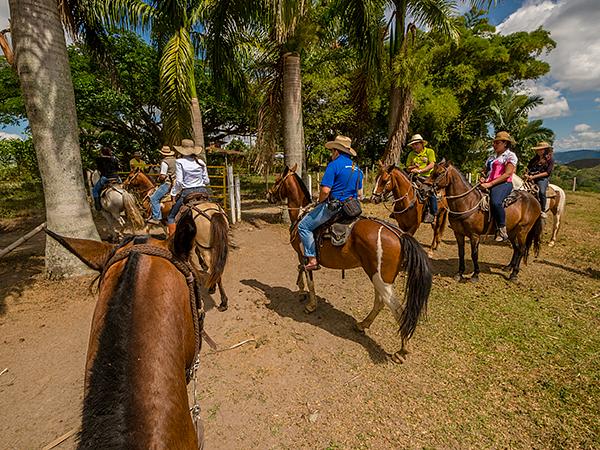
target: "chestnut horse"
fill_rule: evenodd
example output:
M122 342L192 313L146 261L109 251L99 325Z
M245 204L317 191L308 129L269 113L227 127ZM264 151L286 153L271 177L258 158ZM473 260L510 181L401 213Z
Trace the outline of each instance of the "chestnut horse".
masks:
M484 195L476 186L472 187L461 173L449 162L442 161L435 166L428 180L437 189L445 189L446 197L448 204L450 226L454 232L458 246L459 268L455 279L462 280L465 270L464 250L465 246L465 237L469 237L471 245L471 255L474 267L474 271L470 281L477 282L480 271L478 261L478 252L480 237L484 235L493 234L495 230L488 211L484 211L481 207L484 202ZM506 225L509 237L513 250L513 255L510 262L505 268L512 271L508 279L515 280L519 274L521 260L527 261L530 248L533 244L536 257L539 253L542 228L541 208L536 198L528 192L520 191L517 200L506 208Z
M547 209L553 213L553 224L551 238L548 244L549 247L553 247L556 241L558 232L560 227L565 210L566 202L566 194L562 188L554 184L549 184L549 188L547 194ZM526 182L516 175L513 175L513 183L514 189L523 189L528 191L537 196L538 187L535 183L528 181Z
M400 328L402 348L392 355L392 361L402 363L407 352L406 346L416 328L421 313L425 311L432 283L432 276L428 258L421 246L414 238L392 225L377 219L360 218L354 225L347 241L341 246L333 246L330 240L322 240L319 251L319 263L324 267L341 270L362 267L374 285L375 298L373 308L364 320L355 324L358 330L363 331L371 325L385 304L389 307ZM304 259L297 230L298 218L301 210L310 203L310 195L305 185L295 172L296 166L292 170L286 166L282 174L278 176L275 183L267 193L267 198L270 203L276 203L287 198L287 205L293 225L291 229L291 244L297 253L300 262L297 283L300 290L304 290ZM394 294L394 282L401 269L407 272L404 304L404 308ZM305 308L306 313L314 312L317 307L312 270L306 275L309 291L309 301Z
M396 220L400 229L412 235L417 231L422 221L423 211L425 204L418 199L416 190L412 182L404 171L394 165L385 166L380 161L380 168L376 180L374 189L372 194L371 201L376 204L383 202L386 196L390 194L394 197L393 205L393 209L390 216ZM433 239L428 253L431 258L434 252L440 244L447 220L447 204L444 198L439 203L438 212L436 216L435 221L431 224L433 232Z
M130 172L123 183L123 187L129 191L135 194L140 201L146 217L151 217L151 206L150 197L157 188L147 175L138 168L136 168ZM166 225L166 219L173 205L173 203L169 197L165 200L161 201L162 223Z
M93 316L87 354L82 420L78 440L80 449L118 448L137 449L162 448L197 449L202 445L202 427L197 416L197 404L192 418L188 402L187 383L195 377L204 317L197 273L190 266L188 259L192 250L196 229L190 214L179 220L176 232L167 242L144 236L130 237L117 246L97 241L64 237L49 231L46 232L91 268L101 273L99 284L99 295Z

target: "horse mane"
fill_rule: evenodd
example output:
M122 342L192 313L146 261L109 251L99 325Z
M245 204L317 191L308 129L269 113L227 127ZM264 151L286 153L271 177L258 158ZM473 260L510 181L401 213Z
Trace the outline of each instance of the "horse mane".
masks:
M302 191L305 196L308 203L312 203L312 196L301 177L296 173L294 171L294 177L300 186Z
M90 373L88 387L84 398L82 416L82 428L78 435L79 448L125 448L129 446L129 437L126 433L130 419L132 407L128 381L132 375L127 356L130 347L133 304L133 288L137 272L140 254L135 252L130 254L120 276L116 287L107 303L107 310L104 327L99 337L98 348ZM135 239L133 237L125 241L121 246Z
M452 167L458 174L461 179L467 186L472 187L472 184L468 182L468 181L463 173L455 166L451 163L448 163L448 168Z

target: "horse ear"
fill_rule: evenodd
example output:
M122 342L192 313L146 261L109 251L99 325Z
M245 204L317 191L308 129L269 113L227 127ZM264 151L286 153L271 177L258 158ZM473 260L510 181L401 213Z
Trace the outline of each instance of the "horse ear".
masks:
M99 241L86 239L68 238L60 235L50 230L45 229L46 234L51 237L73 254L89 267L94 270L101 272L117 246Z
M386 170L389 174L390 173L396 168L396 165L394 164L392 164L388 166Z
M379 167L383 169L384 167L385 169L385 166L383 162L381 161L383 160L378 160Z
M442 158L442 160L440 160L437 164L441 166L446 166L448 164L445 158Z
M295 163L293 167L289 169L291 170L289 171L296 173L298 167L298 163Z
M172 250L174 255L182 259L187 259L192 251L195 242L196 232L197 231L195 222L192 215L191 210L189 210L181 216L176 225L176 229L173 237L172 246Z

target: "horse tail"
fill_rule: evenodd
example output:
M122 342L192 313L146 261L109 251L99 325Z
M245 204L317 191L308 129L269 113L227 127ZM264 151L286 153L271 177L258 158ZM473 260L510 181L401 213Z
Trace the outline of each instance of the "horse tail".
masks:
M406 271L405 306L400 318L400 334L403 341L409 340L415 331L420 316L426 312L428 299L432 285L432 274L429 259L426 253L416 239L407 233L401 233L400 238L402 250L402 267Z
M123 200L123 205L126 215L131 222L134 229L140 229L144 227L144 220L137 206L135 199L133 195L123 189L121 193Z
M229 247L228 224L226 217L223 213L218 213L211 216L211 236L210 240L211 244L211 262L210 273L205 288L210 289L214 288L221 278L224 270L227 259Z
M528 233L526 239L525 248L523 254L523 259L526 265L529 254L529 251L533 243L534 253L535 257L539 256L541 243L541 238L543 230L543 220L541 216L539 216L533 226Z

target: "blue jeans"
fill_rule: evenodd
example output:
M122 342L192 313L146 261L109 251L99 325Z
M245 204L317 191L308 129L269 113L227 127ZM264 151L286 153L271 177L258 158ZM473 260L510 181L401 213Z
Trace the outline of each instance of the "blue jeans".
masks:
M429 197L430 206L430 210L432 215L436 216L438 212L438 206L437 197L435 193Z
M167 218L167 224L175 224L175 218L181 207L186 196L191 193L196 192L201 192L205 193L210 194L210 192L206 187L202 186L203 187L198 187L186 188L182 190L177 200L173 206Z
M503 200L511 193L512 189L512 182L505 182L490 188L490 204L492 215L496 222L496 225L498 228L506 226L505 210L502 204Z
M158 220L162 219L161 209L161 205L160 201L168 192L171 186L169 182L165 182L157 188L155 192L150 196L150 200L152 213L152 218Z
M332 204L330 209L330 202L324 202L318 204L315 208L303 217L298 225L298 230L304 249L304 253L306 257L316 257L316 246L313 232L317 228L339 214L341 210L341 204L338 202Z
M104 176L101 176L99 180L97 181L92 190L92 195L94 199L99 199L103 188L104 188L109 181L109 179Z
M534 180L539 189L538 194L538 199L540 203L542 211L542 212L546 212L546 199L547 201L546 193L549 183L549 178L545 177L547 178L543 178Z

